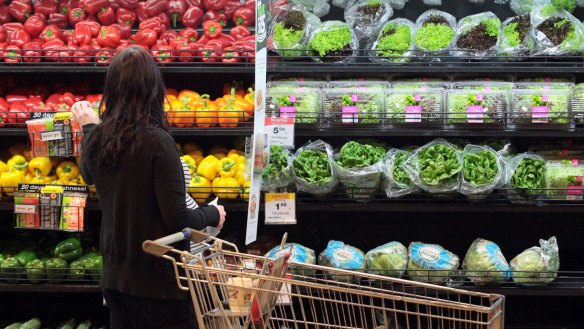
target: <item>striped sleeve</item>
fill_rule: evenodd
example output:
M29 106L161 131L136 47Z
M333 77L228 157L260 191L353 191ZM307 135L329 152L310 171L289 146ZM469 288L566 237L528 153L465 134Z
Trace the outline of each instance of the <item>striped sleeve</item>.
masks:
M183 167L183 172L185 180L185 190L189 191L188 190L189 185L191 180L191 176L190 171L187 164L181 158L182 169ZM186 192L185 197L186 205L188 209L194 209L198 207L198 206L194 199L187 193Z

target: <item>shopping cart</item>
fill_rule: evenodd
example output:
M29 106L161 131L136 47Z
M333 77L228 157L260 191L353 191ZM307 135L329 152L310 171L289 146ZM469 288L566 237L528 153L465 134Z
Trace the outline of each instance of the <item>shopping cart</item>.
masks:
M233 329L237 328L266 329L316 328L355 329L435 329L475 328L496 329L504 328L504 296L467 291L371 274L289 262L290 250L284 249L276 260L239 252L235 245L194 230L186 229L181 232L153 241L144 241L143 248L145 252L164 258L172 263L179 288L190 292L200 329ZM195 248L191 248L191 253L175 249L169 245L184 239L195 242Z

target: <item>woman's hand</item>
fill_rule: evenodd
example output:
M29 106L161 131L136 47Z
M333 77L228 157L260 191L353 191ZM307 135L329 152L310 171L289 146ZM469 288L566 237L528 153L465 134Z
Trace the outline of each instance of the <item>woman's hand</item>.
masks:
M88 124L98 124L101 122L99 116L92 108L90 102L84 101L80 101L75 103L74 103L71 109L72 114L74 120L78 122L80 126L84 126Z
M215 206L219 212L220 218L219 223L217 226L217 228L221 229L223 226L226 219L226 213L223 206L219 205L216 205L218 206Z

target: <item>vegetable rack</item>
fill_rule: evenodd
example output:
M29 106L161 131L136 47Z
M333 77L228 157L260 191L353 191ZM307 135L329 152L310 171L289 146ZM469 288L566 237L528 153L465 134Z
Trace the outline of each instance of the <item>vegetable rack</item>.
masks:
M286 249L276 260L240 253L235 245L186 228L181 232L153 241L144 241L143 248L145 252L164 258L173 264L179 288L190 291L200 328L342 328L346 329L373 328L504 328L504 296L471 292L410 281L325 267L288 262L289 254ZM175 249L168 245L188 238L194 243L193 254ZM365 282L377 282L374 286ZM179 256L179 261L171 255Z

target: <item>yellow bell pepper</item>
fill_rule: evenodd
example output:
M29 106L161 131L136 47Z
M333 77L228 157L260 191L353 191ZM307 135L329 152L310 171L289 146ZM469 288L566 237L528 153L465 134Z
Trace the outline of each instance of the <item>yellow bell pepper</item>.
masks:
M246 160L246 157L243 155L242 155L235 161L239 164L241 163L245 164Z
M6 163L2 161L0 161L0 173L2 173L8 171L10 169Z
M211 186L211 181L204 177L197 174L194 174L190 182L188 190L190 194L198 203L202 203L206 201L206 199L210 196L212 191Z
M66 183L71 180L77 179L79 176L79 169L76 164L70 161L63 161L57 166L56 171L57 176L59 180Z
M27 171L27 161L25 157L21 155L14 155L7 161L7 165L10 169L14 168L23 172Z
M215 195L220 198L225 199L233 199L238 198L240 185L235 178L231 177L227 178L220 177L213 180L212 185L212 190Z
M210 180L212 180L216 178L217 174L217 165L219 161L220 160L215 157L216 156L210 155L206 157L205 157L197 167L197 173L202 176Z
M245 180L246 180L245 163L238 163L236 166L236 173L234 177L235 178L237 179L240 185L243 185Z
M203 154L201 150L193 150L193 151L186 153L195 160L195 164L197 165L201 164L200 163L204 158Z
M15 169L11 169L10 171L4 172L0 174L0 184L3 188L3 191L7 193L15 191L19 183L23 183L24 176L21 171Z
M48 157L34 157L29 163L28 167L29 171L37 176L45 176L49 175L50 171L51 171L52 167L51 159Z
M196 162L195 161L192 157L188 155L185 155L180 158L187 164L187 165L189 169L191 175L192 175L196 172L197 168Z
M227 157L237 162L238 158L241 156L241 152L235 149L231 149L227 154Z
M51 183L46 181L45 177L39 176L35 176L28 182L31 184L44 184Z
M217 164L217 171L220 176L224 178L227 178L235 176L236 172L236 162L233 160L229 158L222 158Z
M249 198L250 191L250 187L251 183L250 180L246 180L242 185L240 196L243 199L247 201Z
M36 177L35 175L27 171L28 172L23 173L22 183L32 184L33 179ZM42 183L37 183L40 184L44 184Z
M69 181L65 184L68 185L80 185L79 182L79 180L77 179L73 179Z

